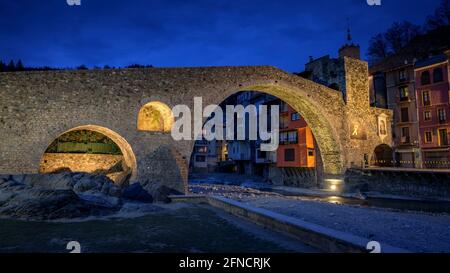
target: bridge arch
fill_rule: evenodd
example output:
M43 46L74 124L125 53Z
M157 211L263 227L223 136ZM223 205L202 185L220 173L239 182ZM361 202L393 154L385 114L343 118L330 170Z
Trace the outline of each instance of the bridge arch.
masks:
M137 163L135 155L131 146L124 138L114 131L108 128L96 125L81 125L83 126L78 126L70 129L58 134L52 138L45 149L46 150L50 146L52 142L60 137L65 134L76 131L80 131L84 130L96 132L101 134L107 137L115 143L119 148L122 154L124 163L126 167L130 169L131 173L130 182L134 182L137 177ZM42 162L38 165L40 166ZM44 152L40 154L44 154Z
M329 115L326 114L326 109L323 109L324 105L314 99L315 94L307 91L299 87L284 85L280 83L263 83L261 84L242 84L238 89L232 88L227 90L212 100L207 102L218 105L230 96L236 93L244 91L256 91L269 94L278 98L288 104L300 114L305 120L312 131L316 141L320 153L323 170L326 175L342 175L345 169L342 150L341 141L340 137L335 128L342 122L336 114L336 120L331 120ZM330 89L329 92L337 92ZM192 143L191 151L194 148Z

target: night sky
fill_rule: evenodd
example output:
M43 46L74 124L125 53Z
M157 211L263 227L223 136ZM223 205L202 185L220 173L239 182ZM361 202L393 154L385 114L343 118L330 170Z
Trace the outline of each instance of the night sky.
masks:
M385 30L393 21L408 20L420 25L424 23L426 15L432 14L440 0L382 0L382 7L367 6L366 0L196 0L81 0L81 6L68 6L65 0L0 0L0 60L22 59L26 66L74 67L84 64L88 66L126 66L134 63L149 64L159 67L188 66L261 65L273 65L291 72L302 70L309 56L319 57L326 54L336 55L339 47L345 42L347 22L350 18L354 40L361 45L364 58L370 36Z

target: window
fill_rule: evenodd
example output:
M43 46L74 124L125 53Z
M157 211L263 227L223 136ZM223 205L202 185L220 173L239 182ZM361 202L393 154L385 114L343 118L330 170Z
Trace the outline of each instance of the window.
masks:
M424 115L424 121L430 121L432 117L431 115L431 111L424 111L423 117Z
M401 122L409 122L409 108L405 107L403 108L401 108Z
M399 88L400 96L400 100L403 101L407 101L409 98L409 91L408 87L401 87Z
M205 162L206 161L206 157L205 156L197 155L196 158L196 162Z
M292 131L288 132L288 142L292 144L297 144L298 142L298 135L297 131Z
M287 132L283 132L281 133L280 134L280 142L281 144L285 144L287 141Z
M313 157L314 155L314 150L312 149L308 149L308 155L309 157Z
M401 143L405 144L410 143L410 138L409 127L403 127L401 130L402 134L401 141Z
M425 138L424 136L425 143L432 143L432 132L428 131L426 132L425 133Z
M301 117L299 113L292 113L291 118L292 121L296 121L300 120Z
M436 68L435 70L434 68L433 75L433 82L435 83L442 82L444 80L443 77L443 72L442 68Z
M295 149L286 149L284 153L285 159L285 161L291 161L289 162L295 161Z
M283 101L280 103L280 112L287 112L288 110L288 104Z
M431 104L431 100L429 91L425 91L422 93L423 105L426 106L430 106Z
M399 73L399 80L401 81L405 81L407 79L407 75L406 70L400 70Z
M431 83L430 74L430 72L428 71L424 71L423 73L422 71L421 78L421 85L426 85Z
M447 129L440 129L439 132L439 145L442 146L448 146L448 136Z
M439 123L445 123L446 121L446 114L445 109L442 108L437 110L439 111L437 112L438 116Z

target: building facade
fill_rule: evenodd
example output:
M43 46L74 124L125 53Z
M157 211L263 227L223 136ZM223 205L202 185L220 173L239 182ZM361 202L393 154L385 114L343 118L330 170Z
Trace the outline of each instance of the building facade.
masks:
M416 95L418 99L419 132L423 163L423 167L430 168L450 168L450 155L449 142L450 123L449 119L450 115L449 86L450 86L449 77L449 60L450 50L446 54L442 54L416 63L415 67L416 87Z
M379 159L371 160L370 165L375 166L416 168L420 168L422 160L421 157L419 135L419 124L417 112L417 101L415 89L415 83L414 64L416 61L412 56L397 56L396 58L392 58L385 62L371 68L369 77L370 85L371 104L374 106L393 110L392 135L393 140L392 147L393 154L389 163Z
M290 106L283 102L280 111L280 143L277 153L277 167L284 168L288 167L293 168L315 168L315 155L314 140L312 132L305 121L298 112L297 112Z

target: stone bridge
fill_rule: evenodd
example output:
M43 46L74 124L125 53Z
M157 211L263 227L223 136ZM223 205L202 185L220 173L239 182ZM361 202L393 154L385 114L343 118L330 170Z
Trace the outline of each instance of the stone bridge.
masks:
M156 131L149 131L138 127L140 113L145 105L156 103L170 109L178 103L193 107L193 97L203 97L203 105L220 103L227 97L237 92L250 90L264 92L276 96L289 104L302 115L311 128L320 151L325 178L340 177L349 167L362 164L364 158L372 155L375 147L383 143L391 144L390 111L369 107L368 63L346 57L345 61L346 83L345 93L337 91L269 66L241 67L169 68L18 72L12 73L0 73L0 174L37 173L44 153L52 141L62 134L71 130L86 129L103 133L114 141L120 147L126 163L132 170L132 181L150 180L163 183L181 192L186 190L187 168L195 141L174 141L166 128ZM388 124L380 130L380 121L384 119Z

